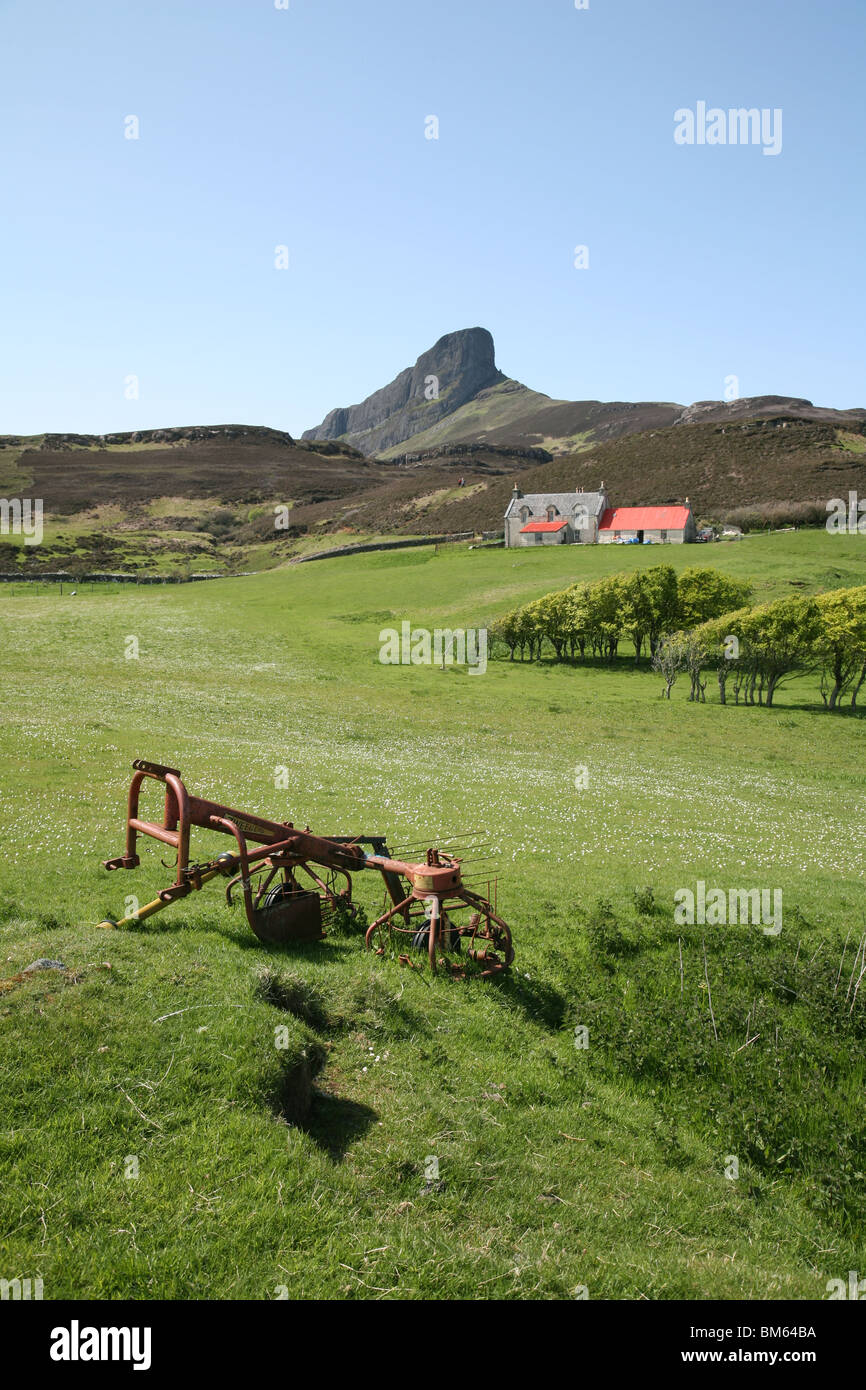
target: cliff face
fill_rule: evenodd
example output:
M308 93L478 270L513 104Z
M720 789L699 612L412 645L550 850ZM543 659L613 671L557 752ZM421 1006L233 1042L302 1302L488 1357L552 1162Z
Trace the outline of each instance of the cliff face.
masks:
M483 328L472 328L445 335L429 350L420 356L413 367L405 369L387 386L375 392L360 404L331 411L321 425L304 433L303 439L320 440L343 438L367 455L373 455L403 442L453 413L482 390L506 379L496 366L492 335Z

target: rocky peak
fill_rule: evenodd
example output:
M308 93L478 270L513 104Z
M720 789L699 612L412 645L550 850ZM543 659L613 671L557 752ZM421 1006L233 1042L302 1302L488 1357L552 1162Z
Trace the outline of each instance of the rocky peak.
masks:
M476 327L447 334L418 358L414 366L403 371L387 386L375 392L360 404L331 411L321 425L304 433L303 438L313 440L344 438L367 454L374 454L404 441L452 413L482 390L507 379L496 369L493 337L486 329Z

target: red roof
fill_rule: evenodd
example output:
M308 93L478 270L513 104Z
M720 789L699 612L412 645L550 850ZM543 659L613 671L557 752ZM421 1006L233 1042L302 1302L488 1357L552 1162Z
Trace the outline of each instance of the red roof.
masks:
M530 522L521 529L520 534L544 532L554 532L562 529L568 525L567 519L561 519L556 521L543 521L535 520Z
M599 531L629 531L667 529L681 529L686 526L690 513L690 506L648 506L646 507L623 507L606 509L601 518Z

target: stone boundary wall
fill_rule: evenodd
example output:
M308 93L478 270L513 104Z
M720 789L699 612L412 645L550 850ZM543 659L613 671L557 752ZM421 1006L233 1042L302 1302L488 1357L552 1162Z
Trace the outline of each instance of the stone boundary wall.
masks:
M0 573L0 583L39 582L94 583L169 584L192 582L231 577L224 574L198 574L187 576L138 575L125 573L114 574L101 572L80 574L62 572L24 573L20 574Z
M332 548L302 556L295 557L290 563L297 564L317 560L355 554L442 544L456 543L476 540L477 533L469 531L463 533L369 543ZM481 533L481 540L503 539L504 532L500 531Z

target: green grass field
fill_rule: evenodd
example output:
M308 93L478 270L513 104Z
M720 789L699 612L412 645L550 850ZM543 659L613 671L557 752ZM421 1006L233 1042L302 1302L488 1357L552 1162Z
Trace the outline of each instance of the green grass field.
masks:
M711 564L755 583L755 600L866 582L864 538L801 532L708 547L404 551L327 561L206 584L76 594L0 585L2 764L0 768L0 975L12 977L39 956L65 963L0 992L0 1277L43 1278L46 1298L568 1298L617 1299L826 1298L826 1281L864 1267L866 996L849 1009L855 948L864 930L865 727L861 716L815 709L816 676L784 685L772 710L687 704L687 681L662 701L659 679L624 656L614 668L491 661L486 673L380 665L378 633L385 626L484 626L508 608L577 579L653 563ZM99 861L121 852L126 788L135 756L179 767L193 792L328 834L387 834L395 845L484 826L495 845L500 910L512 926L518 956L507 979L448 980L373 957L352 934L288 951L262 946L216 884L133 930L102 932L94 924L172 881L154 842L143 842L140 870L106 875ZM785 927L777 938L745 926L705 930L674 926L672 894L697 882L783 890ZM295 1106L304 1073L317 1073L313 1109L299 1125ZM355 887L370 916L379 908L381 886L372 874ZM589 1027L589 1048L575 1047L576 1027ZM277 768L289 767L289 791L276 786Z

